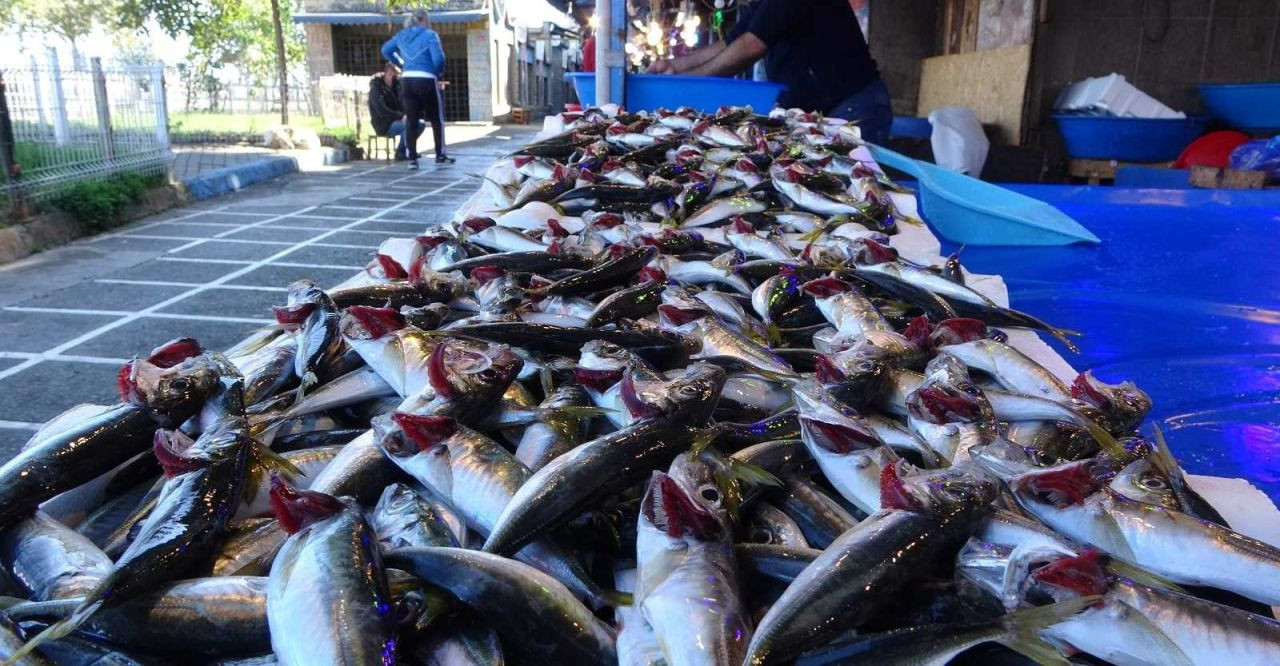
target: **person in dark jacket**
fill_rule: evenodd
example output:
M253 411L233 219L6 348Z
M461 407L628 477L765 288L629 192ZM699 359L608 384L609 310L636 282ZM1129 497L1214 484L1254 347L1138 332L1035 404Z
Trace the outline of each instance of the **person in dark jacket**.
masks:
M393 63L387 62L384 66L384 70L371 76L368 100L371 125L378 136L394 136L398 138L395 156L396 161L408 159L404 134L405 126L404 119L405 114L401 97L401 82L398 70ZM425 123L420 121L420 132Z
M430 19L426 10L416 9L406 21L406 26L383 45L380 52L390 61L399 63L402 71L402 96L406 117L405 139L411 169L417 170L419 156L416 143L422 129L420 122L423 118L432 125L437 163L453 163L453 158L447 156L444 141L444 106L439 78L445 67L445 56L438 33L430 29Z
M796 107L858 122L863 138L874 143L884 143L892 123L892 111L889 92L878 71L849 0L755 0L748 4L740 4L738 22L722 41L700 48L684 56L652 63L648 69L652 73L721 76L736 74L763 57L768 80L788 85L777 101L784 107Z

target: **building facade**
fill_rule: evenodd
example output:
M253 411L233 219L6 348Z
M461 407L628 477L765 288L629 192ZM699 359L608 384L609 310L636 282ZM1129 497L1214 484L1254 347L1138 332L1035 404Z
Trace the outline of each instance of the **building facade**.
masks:
M432 27L439 33L446 56L444 101L446 121L510 121L514 109L523 109L531 119L562 109L570 94L562 79L565 71L575 69L580 60L579 25L569 16L544 0L451 0L431 7ZM302 10L292 17L305 29L308 72L313 86L333 75L368 76L382 69L381 45L403 25L404 13L388 13L380 3L345 0L302 0Z

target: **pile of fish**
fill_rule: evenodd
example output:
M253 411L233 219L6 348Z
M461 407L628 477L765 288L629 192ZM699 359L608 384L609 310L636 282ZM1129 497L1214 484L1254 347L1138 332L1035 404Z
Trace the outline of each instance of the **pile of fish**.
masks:
M610 107L565 117L565 132L526 146L482 175L489 214L434 226L416 238L387 240L361 276L333 290L297 281L274 314L279 324L220 354L182 338L129 363L119 373L120 405L76 408L48 423L0 473L0 557L4 571L0 642L8 664L923 664L966 663L1280 664L1280 628L1267 606L1280 604L1280 550L1238 533L1190 486L1158 432L1140 433L1151 400L1133 384L1108 385L1085 373L1066 383L1009 344L1005 329L1032 328L1065 339L1068 334L971 289L957 259L924 266L896 249L913 225L893 204L894 184L860 155L857 127L796 111L626 112Z

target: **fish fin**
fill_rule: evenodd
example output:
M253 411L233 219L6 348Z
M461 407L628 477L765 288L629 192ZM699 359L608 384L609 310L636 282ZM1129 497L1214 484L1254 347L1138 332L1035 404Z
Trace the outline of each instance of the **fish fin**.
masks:
M1161 429L1153 423L1153 439L1155 447L1150 459L1160 472L1171 479L1175 477L1181 478L1183 473L1171 451Z
M1105 534L1099 535L1105 539L1105 544L1096 544L1105 552L1115 558L1132 561L1136 559L1126 539L1123 531L1110 511L1103 511L1099 519ZM1109 489L1104 487L1102 492L1111 493Z
M690 458L695 458L708 448L713 441L721 434L721 430L713 425L695 432L690 443L689 454Z
M94 614L104 603L102 599L97 600L80 606L69 616L51 624L38 634L29 640L20 648L4 661L3 666L10 666L20 663L40 646L48 642L63 638L70 634Z
M782 338L781 329L773 322L771 321L766 324L768 342L770 346L781 346Z
M1009 633L997 642L1043 666L1067 666L1071 663L1063 656L1057 648L1042 639L1038 634L1039 630L1063 621L1099 601L1101 596L1085 596L1048 605L1013 612L1001 619Z
M808 243L814 243L826 232L826 228L820 227L806 233L799 237L799 240ZM830 229L838 226L838 222L836 225L831 225Z
M729 456L726 460L732 477L739 481L753 485L781 487L783 485L780 479L770 472L760 467Z
M610 409L586 406L567 406L563 407L540 409L539 414L540 420L555 431L560 436L566 440L577 443L581 438L580 427L583 421L594 417L605 416L615 411Z
M1127 619L1143 626L1146 630L1145 634L1149 642L1147 648L1158 650L1162 653L1164 658L1156 660L1156 663L1169 666L1194 666L1195 662L1153 622L1147 618L1143 612L1121 601L1116 600L1112 602L1125 610Z
M601 600L604 606L614 607L627 606L634 606L635 602L633 593L617 590L604 591Z
M20 604L28 603L28 600L22 598L16 597L0 596L0 611L5 611L7 615L8 610Z
M1128 460L1131 456L1121 443L1104 428L1086 417L1080 419L1079 423L1099 445L1105 453L1117 460Z
M539 380L544 396L550 395L554 389L554 379L551 371L549 367L544 367L539 370Z
M1168 590L1184 594L1191 594L1182 587L1162 577L1123 561L1114 558L1109 560L1105 567L1106 572L1127 579L1135 583L1149 587Z
M302 471L292 463L278 453L255 439L251 441L249 454L250 458L248 477L244 485L243 498L246 504L250 503L261 484L261 477L269 471L277 471L282 474L292 483L303 476Z

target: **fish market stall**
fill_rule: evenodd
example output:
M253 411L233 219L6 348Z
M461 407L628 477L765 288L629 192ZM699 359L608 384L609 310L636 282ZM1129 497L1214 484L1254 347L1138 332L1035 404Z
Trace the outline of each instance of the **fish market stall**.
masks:
M1090 341L1016 308L1001 277L970 272L921 222L914 195L885 178L855 128L796 111L632 112L589 109L487 169L480 189L448 222L384 243L365 271L333 289L296 281L275 313L278 324L222 354L179 339L122 368L117 407L75 410L50 422L0 474L0 557L12 579L0 626L4 655L20 664L156 657L176 663L265 656L276 663L752 664L945 663L955 656L1060 663L1080 652L1111 663L1216 663L1228 649L1236 663L1268 663L1280 649L1280 624L1265 616L1280 597L1280 518L1266 497L1242 481L1186 475L1146 416L1152 404L1141 388L1080 373L1040 337L1070 346Z

